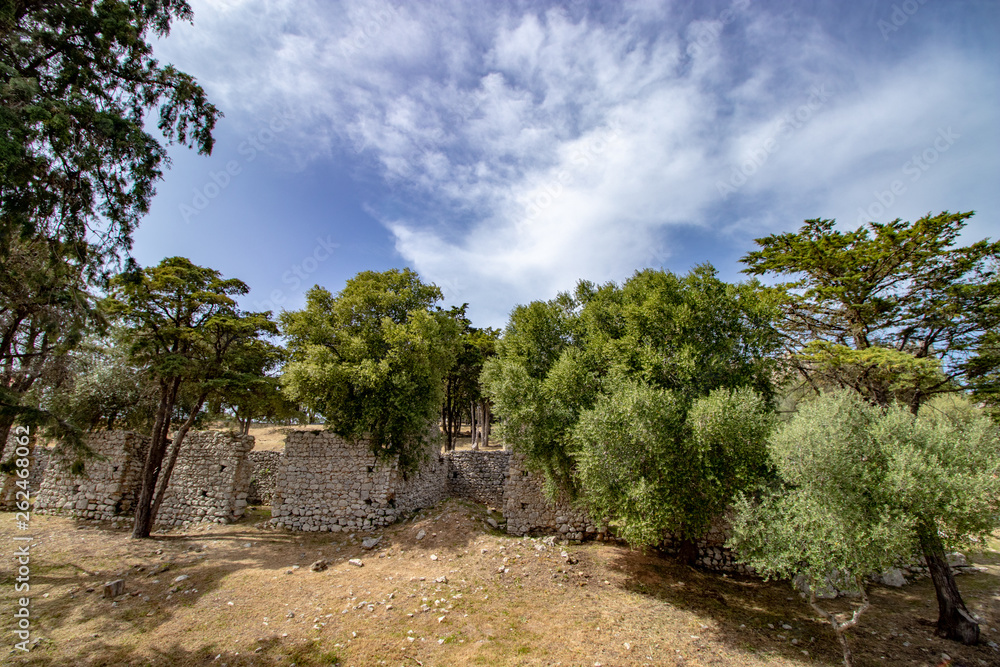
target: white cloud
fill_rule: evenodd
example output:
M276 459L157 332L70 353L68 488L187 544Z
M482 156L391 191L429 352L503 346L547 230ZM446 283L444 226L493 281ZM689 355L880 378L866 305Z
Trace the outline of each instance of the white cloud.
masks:
M302 164L314 159L354 160L372 165L407 211L382 216L401 256L456 300L472 302L474 315L498 325L514 302L550 297L579 279L622 279L637 268L671 261L670 230L678 225L696 225L735 237L794 226L805 216L849 216L870 202L872 189L897 177L909 150L922 150L940 126L951 125L970 136L991 132L988 109L996 108L996 87L982 85L984 73L996 70L971 56L929 46L920 56L879 65L857 59L813 20L771 13L743 0L730 11L681 24L659 3L637 3L604 24L574 8L518 11L477 4L302 3L248 1L195 2L196 29L177 29L164 49L197 62L197 73L224 107L258 119L290 106L300 120L288 137ZM931 204L924 192L944 197L961 160L990 164L981 144L970 138L911 190L902 211Z

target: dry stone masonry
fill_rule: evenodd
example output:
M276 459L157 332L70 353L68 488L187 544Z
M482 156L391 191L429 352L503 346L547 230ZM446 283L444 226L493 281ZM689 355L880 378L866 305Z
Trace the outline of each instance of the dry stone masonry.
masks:
M149 445L149 438L136 433L125 431L98 432L90 436L88 444L98 457L86 461L83 475L73 475L69 468L70 461L64 457L52 454L35 503L36 513L64 513L83 519L111 520L120 515L127 515L133 512L141 484L141 473Z
M255 444L253 436L238 435L231 432L201 431L188 433L184 441L157 517L157 524L164 526L188 525L201 522L227 523L239 519L245 512L250 483L251 467L248 454Z
M281 455L279 451L251 451L248 455L251 467L251 476L248 499L248 505L270 505L274 494L275 477Z
M585 539L607 539L607 532L599 529L583 510L576 508L565 498L552 503L544 496L542 474L528 469L523 455L512 453L509 460L508 475L503 494L503 514L507 521L507 532L517 535L533 533L554 533L565 539L577 541Z
M37 446L34 435L29 435L27 447L29 451L28 480L28 495L33 500L37 496L48 463L49 453L45 447ZM16 492L24 490L17 486L17 481L21 478L16 474L0 476L0 510L14 510L19 499ZM13 428L8 437L4 455L7 459L13 457L17 460L16 452L23 442L21 435L15 435ZM19 498L23 501L23 495Z
M510 455L510 451L452 451L445 454L448 463L447 496L466 498L499 509L503 507L503 495L507 477Z
M418 471L404 478L395 462L376 460L367 442L351 443L328 431L293 431L286 436L285 447L278 468L272 505L272 523L277 526L308 531L370 530L393 523L399 516L423 507L430 507L446 496L447 463L439 454L438 438L434 434L428 439L426 459Z

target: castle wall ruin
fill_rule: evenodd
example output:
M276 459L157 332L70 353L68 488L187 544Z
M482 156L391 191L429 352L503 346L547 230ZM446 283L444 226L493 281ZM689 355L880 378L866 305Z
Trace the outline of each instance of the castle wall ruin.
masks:
M448 463L447 482L447 496L466 498L499 509L503 507L503 495L506 484L510 455L510 451L483 451L452 451L445 454Z
M279 461L272 504L272 523L277 526L300 530L329 532L370 530L393 523L401 515L439 502L446 494L447 462L440 455L436 437L428 438L426 457L418 471L404 477L395 461L377 460L366 441L350 442L328 431L292 431L286 437L284 451Z

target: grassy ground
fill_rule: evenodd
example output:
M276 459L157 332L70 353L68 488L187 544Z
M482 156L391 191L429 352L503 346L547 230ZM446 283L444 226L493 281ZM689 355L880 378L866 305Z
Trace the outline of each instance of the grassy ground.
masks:
M16 562L6 555L0 570L0 633L8 643L2 653L7 664L52 665L398 665L425 667L432 665L839 665L840 651L831 632L787 584L709 574L624 547L597 543L562 547L534 539L517 539L487 528L484 507L453 498L375 534L383 537L374 552L360 549L361 535L291 533L262 527L268 512L256 509L241 524L205 526L134 542L123 530L56 517L32 516L29 531L17 531L13 513L0 513L0 541L11 546L15 536L31 535L30 585L33 646L29 654L8 649L13 645ZM933 637L931 624L936 617L933 588L927 579L901 589L872 587L873 606L850 637L858 665L940 665L993 665L1000 665L1000 544L972 558L983 570L959 576L959 585L972 612L983 618L984 644L969 648ZM114 601L101 597L102 583L124 576L127 593ZM322 557L331 563L326 571L312 572L309 565ZM351 558L362 558L363 568L347 563Z

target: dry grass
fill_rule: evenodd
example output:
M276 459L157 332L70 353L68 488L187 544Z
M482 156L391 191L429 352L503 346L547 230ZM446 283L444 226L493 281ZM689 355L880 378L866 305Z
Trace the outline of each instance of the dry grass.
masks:
M31 517L32 635L39 640L28 655L11 650L7 663L38 665L452 665L839 665L841 655L833 636L788 585L705 573L623 547L596 543L568 547L544 546L540 540L513 538L486 527L484 507L453 499L384 530L376 552L360 550L361 535L289 533L256 527L268 514L258 509L240 524L212 525L133 542L125 531L49 516ZM1000 652L986 645L966 647L935 638L928 623L937 617L932 586L925 580L900 590L878 587L872 593L874 605L851 638L860 665L938 665L946 652L957 665L1000 665ZM972 611L983 617L984 641L1000 641L1000 595L1000 545L976 558L985 571L960 577L959 584ZM0 632L13 646L14 569L8 556L0 573ZM114 603L101 597L102 583L124 576L127 594ZM14 514L1 513L0 538L8 545L16 533ZM331 561L327 571L311 572L308 565L321 557ZM349 558L363 558L361 569L347 563ZM563 550L579 562L567 564Z
M265 425L250 426L249 434L255 438L254 450L283 451L285 437L290 431L299 430L323 430L325 425L295 425L291 426ZM462 436L456 440L456 450L472 450L471 435L468 428L465 428ZM502 445L499 440L492 438L490 447L482 448L483 451L497 451L502 449ZM212 428L221 428L220 424L215 424Z

